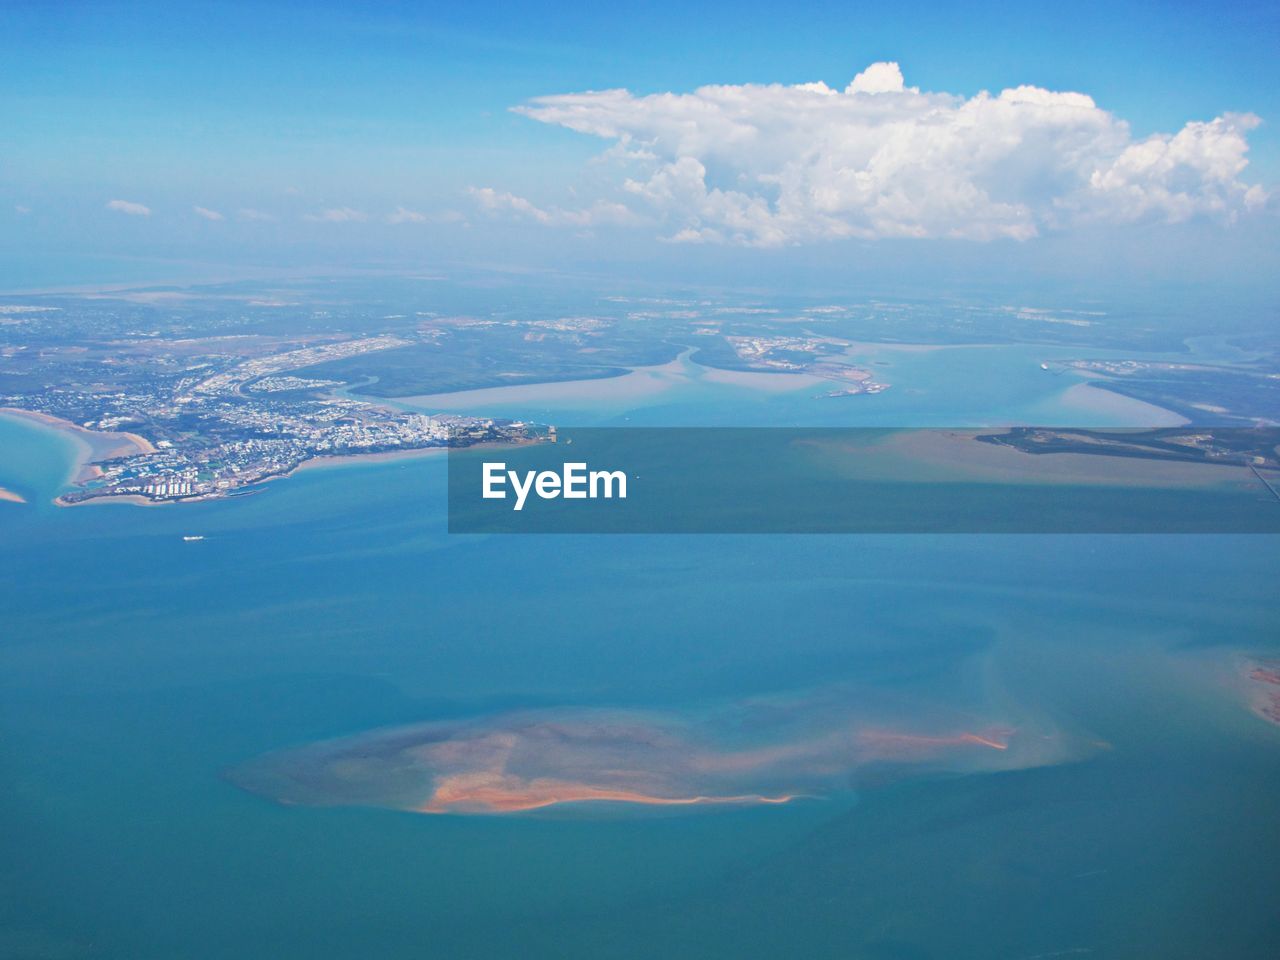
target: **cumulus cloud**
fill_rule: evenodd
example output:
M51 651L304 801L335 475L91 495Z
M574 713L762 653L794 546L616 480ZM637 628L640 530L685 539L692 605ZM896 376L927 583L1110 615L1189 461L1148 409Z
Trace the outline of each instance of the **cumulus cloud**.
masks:
M252 208L241 208L237 214L238 218L243 221L262 222L269 222L273 221L277 218L269 213Z
M362 222L367 220L368 216L362 211L347 207L340 207L326 209L317 214L306 215L304 219L315 222L339 223L352 222Z
M845 90L846 94L867 93L871 94L879 93L904 92L905 82L899 64L895 62L879 62L872 64L865 70L857 74ZM918 88L913 87L910 92L918 94Z
M214 210L200 206L193 206L193 212L205 219L212 221L223 221L225 218L223 214Z
M1229 220L1268 201L1265 189L1242 180L1247 161L1247 133L1260 122L1253 115L1227 115L1135 141L1127 123L1082 94L1024 86L968 97L909 88L897 63L876 63L859 72L842 92L823 83L707 86L691 92L637 96L624 89L546 96L514 109L526 117L612 142L603 157L618 167L613 196L579 211L540 207L527 199L486 187L471 192L482 208L550 225L637 221L644 214L668 226L667 240L773 246L839 238L927 237L1022 240L1084 222L1177 222L1204 215Z
M1230 115L1207 122L1190 122L1174 136L1157 134L1130 145L1108 166L1101 166L1090 174L1089 189L1080 199L1083 206L1095 215L1110 215L1132 220L1154 215L1172 221L1184 220L1203 212L1220 213L1233 220L1243 206L1246 211L1263 206L1268 196L1260 185L1247 186L1238 179L1247 165L1245 133L1259 125L1259 119L1252 115Z
M150 216L152 212L150 208L140 203L119 199L109 200L105 207L110 210L133 216Z

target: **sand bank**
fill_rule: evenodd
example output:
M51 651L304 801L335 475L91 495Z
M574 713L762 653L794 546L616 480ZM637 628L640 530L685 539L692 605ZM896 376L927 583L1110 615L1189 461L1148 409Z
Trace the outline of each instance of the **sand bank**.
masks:
M1061 401L1086 415L1099 414L1118 419L1123 418L1127 426L1138 427L1166 427L1187 425L1190 421L1177 413L1151 403L1109 390L1105 381L1094 381L1087 383L1077 383L1067 388L1061 396Z
M81 449L73 468L69 483L74 483L93 478L100 473L94 462L122 456L155 452L155 447L145 438L135 433L123 431L102 431L90 430L71 421L40 412L11 407L0 407L0 413L28 420L62 431L76 440Z

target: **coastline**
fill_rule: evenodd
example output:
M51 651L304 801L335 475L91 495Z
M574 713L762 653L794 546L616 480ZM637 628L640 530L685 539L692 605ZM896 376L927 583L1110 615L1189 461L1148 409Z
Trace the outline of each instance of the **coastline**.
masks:
M672 360L662 364L632 367L618 376L507 385L442 393L383 398L388 402L403 409L477 413L488 410L520 407L547 416L547 406L576 405L583 408L592 408L605 401L613 405L638 402L676 388L702 382L755 390L765 393L783 393L817 388L837 381L801 371L775 370L731 370L703 365L696 360L696 350L689 347Z
M96 497L81 501L67 502L60 496L55 497L52 502L56 506L62 508L72 508L84 506L103 505L119 503L143 507L156 507L165 506L164 502L150 500L140 495L129 494L113 496Z
M695 381L771 393L810 389L833 381L806 372L784 371L734 371L697 364L691 348L664 364L633 368L621 376L514 385L442 394L387 399L388 407L406 409L521 404L536 407L543 403L588 404L591 396L603 389L612 397L634 402ZM12 407L0 407L0 415L9 415L53 429L72 439L78 451L63 487L72 487L102 475L97 462L128 454L151 453L157 449L145 438L129 431L96 431L45 413ZM119 502L142 506L211 501L251 495L265 488L266 484L306 470L346 467L426 456L446 450L445 446L314 456L283 471L234 489L211 491L179 499L154 500L141 494L98 496L66 502L61 491L52 501L60 507L105 502ZM1090 412L1151 427L1182 425L1188 421L1169 410L1104 389L1104 383L1075 381L1059 393L1058 400L1088 418ZM1030 461L1004 462L997 451L983 450L981 458L963 445L929 443L927 449L900 447L900 452L925 464L959 466L994 480L1012 469L1016 476L1027 472ZM1077 473L1093 474L1097 467L1081 470L1062 469L1073 462L1055 458L1053 471L1038 462L1031 472L1033 482L1061 482ZM854 347L904 352L925 352L954 348L949 345L858 343ZM1172 478L1175 485L1206 482L1204 471L1187 471L1188 475ZM983 349L994 345L966 344L953 349Z
M306 470L363 465L374 463L414 459L448 452L449 447L445 446L436 446L411 449L360 454L342 455L329 455L314 457L304 461L289 471L269 478L263 482L289 477Z
M1246 488L1254 483L1240 464L1183 462L1077 453L1034 454L1011 447L978 442L977 435L1001 432L1000 428L938 429L892 431L876 444L880 459L867 456L864 448L833 443L809 445L820 456L850 459L850 476L866 479L905 481L960 480L966 482L1042 485L1117 486L1175 489L1213 489L1224 485Z
M442 411L453 413L502 406L518 405L536 408L543 404L571 403L590 404L605 383L610 399L632 401L660 393L688 375L684 364L691 351L687 350L664 364L626 368L626 372L610 377L567 379L495 386L432 394L421 394L381 399L401 409Z

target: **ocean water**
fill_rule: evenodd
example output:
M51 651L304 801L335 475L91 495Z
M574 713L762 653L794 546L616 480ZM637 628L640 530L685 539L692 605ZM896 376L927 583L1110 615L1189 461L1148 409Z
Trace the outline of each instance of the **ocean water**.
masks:
M1273 957L1280 948L1280 730L1250 712L1241 658L1280 651L1275 599L1280 543L1268 536L448 536L443 456L307 470L254 496L182 507L52 506L76 449L55 431L0 418L0 484L30 501L0 508L0 958L828 957L852 958ZM552 815L433 816L367 806L282 805L236 784L236 771L267 753L426 722L606 709L684 718L778 700L844 700L872 721L943 737L961 722L1030 730L1048 745L1016 763L973 763L962 749L938 766L902 758L853 770L838 796L676 814L593 809ZM698 378L612 401L607 382L544 401L561 422L727 423L873 423L907 416L915 394L957 396L983 370L972 405L946 422L1077 417L1061 379L1026 366L1028 349L940 382L934 359L903 359L888 412L871 398L815 399L812 388L772 391ZM1007 390L990 371L1008 360Z

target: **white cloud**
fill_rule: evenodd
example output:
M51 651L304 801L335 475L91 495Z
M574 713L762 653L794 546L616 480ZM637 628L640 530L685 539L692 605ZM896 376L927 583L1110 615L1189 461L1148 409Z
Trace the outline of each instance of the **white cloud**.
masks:
M465 224L466 217L459 211L447 209L434 211L426 213L400 206L384 217L386 223L396 225L409 223L416 224Z
M241 208L237 214L238 218L243 221L266 222L276 221L276 217L269 213L252 208Z
M225 218L223 214L214 210L200 206L193 206L192 211L204 219L212 221L223 221Z
M1129 220L1155 215L1176 223L1204 212L1224 214L1232 220L1243 208L1247 210L1263 206L1268 196L1260 185L1246 186L1238 178L1248 164L1246 133L1261 122L1253 115L1228 115L1206 123L1190 122L1176 135L1157 134L1127 146L1111 165L1097 168L1090 176L1090 189L1079 202L1093 216L1117 215Z
M625 204L600 200L585 208L568 210L557 207L543 208L537 206L527 199L508 192L500 192L488 187L480 188L472 187L468 192L483 211L491 214L506 213L547 225L585 228L602 224L624 224L638 222L641 218Z
M306 215L304 219L315 222L339 223L352 222L362 222L368 219L367 215L362 211L346 207L326 209L317 214Z
M17 204L14 208L15 213L20 216L24 216L31 213L31 208L21 204Z
M106 205L107 209L133 216L150 216L152 212L150 208L142 204L125 200L115 199L110 201Z
M1229 115L1135 142L1126 123L1083 94L1025 86L967 97L907 87L897 63L875 63L856 75L842 93L820 82L797 85L724 85L640 97L620 89L549 96L514 109L526 117L611 141L602 158L618 168L613 196L576 211L544 206L488 187L471 191L482 208L552 225L639 221L642 210L666 225L672 241L774 246L835 238L928 237L1025 239L1083 222L1180 221L1205 214L1227 220L1267 202L1266 190L1243 182L1248 132L1260 122L1251 115Z
M905 88L904 78L898 63L894 62L878 62L872 64L865 70L857 74L847 87L845 93L850 95L860 93L874 94L879 93L904 92ZM918 94L918 88L913 87L910 92Z
M387 222L391 224L414 223L422 223L427 222L429 218L425 214L412 210L400 206L393 212L386 217Z

